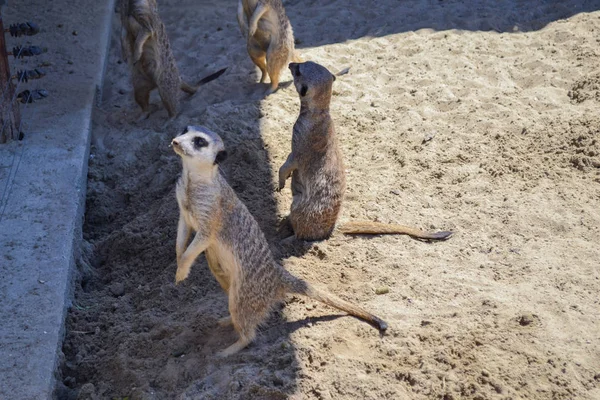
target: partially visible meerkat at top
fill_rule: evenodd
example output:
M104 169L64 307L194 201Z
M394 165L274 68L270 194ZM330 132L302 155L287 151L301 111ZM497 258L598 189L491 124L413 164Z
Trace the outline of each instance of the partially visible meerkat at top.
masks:
M333 123L329 111L333 82L337 79L325 67L313 62L293 63L289 65L301 103L299 116L293 127L292 150L279 171L279 181L278 190L283 189L286 180L291 176L291 187L293 199L288 220L294 232L294 237L301 240L313 241L326 239L333 233L341 208L346 185L344 165ZM445 240L451 236L453 232L425 232L418 229L399 225L365 221L351 221L338 228L340 232L347 234L407 234L416 238L431 240Z
M247 40L247 51L254 64L261 70L260 83L264 83L268 74L271 82L267 94L275 92L278 88L281 71L292 61L300 62L302 58L295 52L293 29L287 17L281 0L239 0L237 15L238 22L243 35Z
M373 325L382 332L387 329L387 324L379 318L359 307L318 289L305 281L292 275L274 260L264 235L256 221L219 172L219 164L226 156L224 144L218 135L203 127L189 126L171 142L174 150L182 159L183 170L176 187L176 195L180 211L176 247L177 264L176 283L180 282L187 278L194 260L204 251L209 268L223 289L228 294L230 316L221 320L221 324L232 324L239 335L239 340L223 351L221 355L234 354L247 346L255 337L257 327L264 321L274 305L283 300L286 293L304 295L344 311ZM192 231L196 231L192 241L188 244Z
M200 86L217 78L226 71L226 67L204 78L196 85L191 85L182 80L172 51L165 27L159 15L156 0L121 0L120 14L122 26L121 38L122 56L129 64L131 68L135 100L142 109L142 118L147 118L150 114L150 105L149 101L150 93L153 89L158 88L162 102L166 109L170 118L174 118L178 114L179 104L179 89L189 94L194 94Z

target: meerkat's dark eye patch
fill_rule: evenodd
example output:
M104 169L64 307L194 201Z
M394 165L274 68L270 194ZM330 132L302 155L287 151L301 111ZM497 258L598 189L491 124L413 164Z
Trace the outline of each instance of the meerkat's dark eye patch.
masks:
M305 96L308 90L308 87L306 85L302 85L300 91L300 96Z
M197 149L208 146L208 143L203 137L197 136L193 138L193 144L195 149Z
M218 164L224 161L227 157L227 152L224 150L218 152L215 158L215 164Z

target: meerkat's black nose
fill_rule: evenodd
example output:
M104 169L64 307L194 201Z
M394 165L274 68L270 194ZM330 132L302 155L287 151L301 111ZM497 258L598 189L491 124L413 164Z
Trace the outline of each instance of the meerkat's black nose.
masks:
M173 146L178 146L179 144L179 142L175 139L173 139L171 143Z

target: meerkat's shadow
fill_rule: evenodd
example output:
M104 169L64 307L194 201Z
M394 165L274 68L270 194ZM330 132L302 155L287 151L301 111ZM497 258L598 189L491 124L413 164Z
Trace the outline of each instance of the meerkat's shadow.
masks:
M316 244L322 242L322 240L314 241L300 240L295 237L293 229L289 220L289 215L279 221L277 228L277 234L274 252L278 257L278 259L284 259L290 257L301 257L305 254Z
M270 84L268 83L252 83L248 90L247 96L254 101L258 101L263 100L268 97L275 95L281 91L286 89L292 85L293 81L291 79L290 81L280 82L277 88L274 92L269 92Z
M288 321L284 323L285 328L288 333L292 333L301 328L308 327L313 324L321 322L327 322L335 320L339 318L348 317L350 316L347 314L335 314L331 315L326 315L315 317L307 317L300 320L294 321Z

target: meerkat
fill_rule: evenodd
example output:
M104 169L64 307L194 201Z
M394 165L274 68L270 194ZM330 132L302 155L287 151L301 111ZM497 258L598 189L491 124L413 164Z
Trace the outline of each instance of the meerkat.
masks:
M264 235L256 221L220 173L218 165L227 157L224 145L220 137L204 127L188 126L183 133L172 140L172 148L182 158L183 170L176 187L176 195L180 211L176 245L177 268L176 284L187 278L194 260L204 251L209 268L222 288L228 295L230 316L221 320L220 325L232 323L240 339L219 354L223 356L231 355L245 348L255 337L257 327L264 321L274 305L283 300L286 293L304 295L344 311L369 323L383 332L388 328L386 322L361 308L314 287L305 281L292 275L274 260ZM187 245L193 230L195 234L191 242Z
M179 104L178 94L180 89L189 94L194 94L200 86L217 78L225 72L226 68L220 70L204 78L196 85L191 85L182 80L172 51L165 27L159 15L156 0L121 0L120 14L122 23L121 40L122 56L129 63L132 73L132 79L135 101L142 109L142 118L146 118L150 115L149 108L149 98L151 90L158 88L161 99L171 119L177 115Z
M290 63L289 67L294 80L294 85L300 97L301 106L299 116L293 127L292 150L279 170L278 192L285 186L285 181L291 176L291 187L293 199L288 219L294 232L293 238L310 241L327 239L334 231L341 208L346 185L344 164L332 120L329 111L333 83L337 78L324 67L313 62ZM453 232L425 232L415 228L398 225L366 221L353 221L345 224L337 229L346 234L407 234L416 238L432 240L444 240L451 236Z
M281 0L239 0L237 14L238 21L242 34L247 40L247 51L252 61L261 71L260 83L264 83L268 73L271 82L267 95L274 92L278 89L280 73L290 61L302 62L302 60L295 50L293 30L289 20L287 17Z

